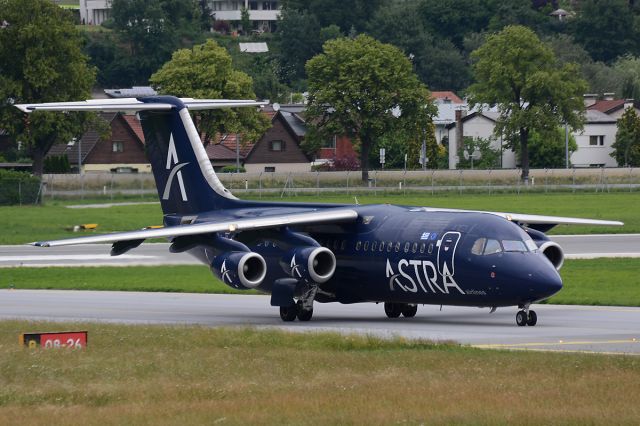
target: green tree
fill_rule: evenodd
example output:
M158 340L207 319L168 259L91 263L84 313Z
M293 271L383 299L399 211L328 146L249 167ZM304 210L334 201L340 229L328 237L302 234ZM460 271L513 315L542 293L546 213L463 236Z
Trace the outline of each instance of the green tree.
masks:
M590 54L594 60L609 63L625 53L630 53L632 48L636 48L636 35L634 29L634 17L629 0L583 0L580 6L580 11L573 22L573 30L575 38Z
M383 134L402 129L414 130L415 139L421 139L423 134L415 129L426 129L432 132L432 118L436 111L427 89L418 79L408 58L397 47L379 42L369 36L361 35L353 39L345 38L330 40L324 44L322 53L308 61L306 66L309 88L309 99L307 113L311 126L326 135L344 134L359 142L363 182L368 180L369 154Z
M353 28L358 32L364 31L367 23L379 7L384 3L382 0L283 0L283 10L295 10L308 13L314 16L321 28L334 24L340 27L341 32L346 34Z
M633 107L628 107L618 122L618 130L616 134L616 139L612 146L614 150L610 155L617 160L618 165L636 167L640 165L640 120Z
M254 99L255 95L252 88L252 79L246 74L233 68L231 58L227 51L212 40L208 40L203 44L194 46L193 49L182 49L174 52L172 59L150 77L150 82L159 92L180 97L238 99ZM239 108L235 109L222 109L195 113L198 129L205 134L204 143L209 144L216 132L227 133L241 133L244 140L257 140L269 126L269 121L262 113L252 108Z
M534 132L530 135L529 146L530 166L533 168L564 168L566 164L566 136L564 128L557 128L548 131L540 132ZM577 144L573 135L569 134L568 148L569 152L569 156L578 149Z
M458 155L459 161L457 167L461 169L494 169L500 167L500 161L501 153L500 149L494 149L492 145L494 141L492 138L482 138L464 137L462 146L458 148Z
M511 149L518 143L521 155L522 180L528 183L529 169L529 159L528 144L530 132L550 130L567 123L573 129L581 128L584 120L584 106L582 97L587 86L585 81L580 77L577 66L573 64L558 66L552 51L529 29L521 26L509 26L499 33L489 36L486 43L471 55L476 62L472 67L477 81L469 89L469 101L472 106L498 106L500 115L495 127L495 135L505 134Z
M621 82L620 86L615 92L624 98L629 99L640 100L640 58L629 55L619 58L614 64L613 68L621 77Z
M82 131L87 114L63 114L52 112L36 112L24 118L12 104L81 100L89 97L91 87L95 80L95 70L87 64L88 58L81 52L81 38L75 27L71 14L48 0L33 0L26 2L19 0L0 0L0 21L4 22L0 32L0 84L0 128L8 129L14 139L24 142L33 161L34 174L42 174L44 156L53 144L60 141L67 141Z
M241 17L240 21L243 33L246 35L250 35L252 28L252 22L250 18L250 13L249 11L245 6L241 7Z

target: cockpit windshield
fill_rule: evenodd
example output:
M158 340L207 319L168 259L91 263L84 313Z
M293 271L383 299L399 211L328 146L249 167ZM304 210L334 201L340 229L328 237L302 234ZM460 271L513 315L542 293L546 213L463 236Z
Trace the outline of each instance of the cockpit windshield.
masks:
M528 252L537 250L537 246L534 241L530 238L524 240L499 240L482 237L477 239L476 239L471 249L471 254L484 256L504 252Z

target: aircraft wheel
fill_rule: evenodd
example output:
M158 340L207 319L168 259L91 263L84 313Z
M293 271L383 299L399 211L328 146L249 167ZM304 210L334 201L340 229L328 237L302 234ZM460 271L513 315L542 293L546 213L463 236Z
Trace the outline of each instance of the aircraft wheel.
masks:
M535 326L537 323L537 315L535 311L531 310L529 312L529 316L527 321L527 325L530 326Z
M415 316L418 308L417 305L409 304L407 304L402 307L402 311L401 312L403 316L407 318L411 318Z
M402 312L402 309L400 304L388 302L385 302L384 305L385 314L386 314L388 318L398 318Z
M525 326L527 323L527 315L525 311L523 310L519 310L516 316L516 322L518 326Z
M298 301L296 311L298 320L301 321L307 321L311 320L313 313L313 308L309 309L303 309L303 305L301 301Z
M280 316L283 321L287 322L291 322L295 320L297 315L297 308L295 305L288 307L280 307Z

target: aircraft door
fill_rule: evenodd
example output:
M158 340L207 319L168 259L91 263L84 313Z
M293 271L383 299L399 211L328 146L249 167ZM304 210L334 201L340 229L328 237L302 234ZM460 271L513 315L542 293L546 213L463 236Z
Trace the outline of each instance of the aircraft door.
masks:
M461 236L461 232L449 231L444 234L438 243L439 245L437 257L438 272L442 276L446 275L450 276L454 276L454 265L456 249Z

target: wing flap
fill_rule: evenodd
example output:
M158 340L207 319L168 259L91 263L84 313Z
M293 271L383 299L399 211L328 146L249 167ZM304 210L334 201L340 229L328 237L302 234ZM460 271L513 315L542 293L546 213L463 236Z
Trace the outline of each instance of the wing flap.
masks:
M278 227L320 223L354 221L358 218L358 213L351 209L326 209L315 211L266 217L231 220L227 221L202 223L152 229L148 229L58 240L33 242L31 245L42 247L50 247L70 245L98 243L111 243L123 241L142 240L153 238L163 238L212 233L217 232L235 232Z

